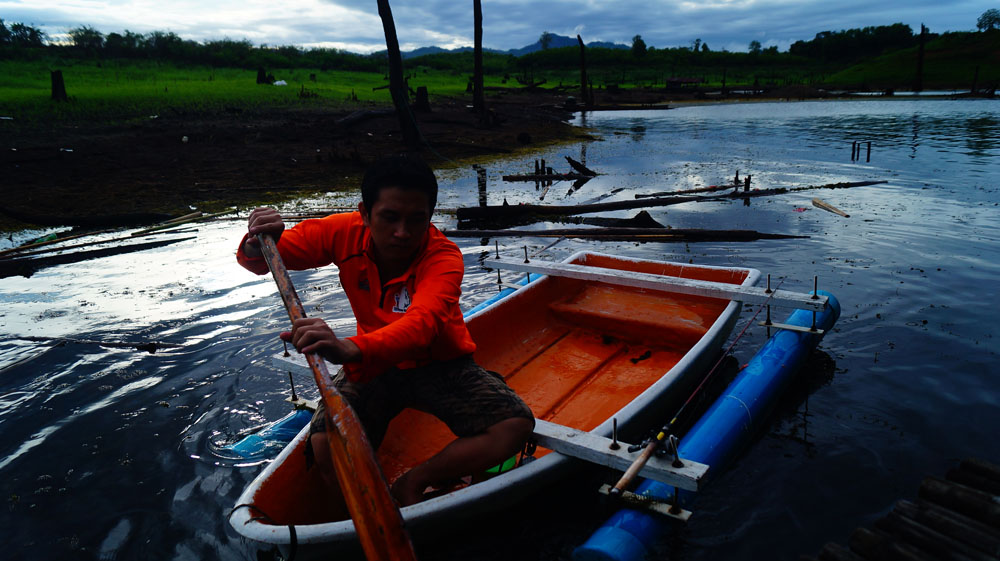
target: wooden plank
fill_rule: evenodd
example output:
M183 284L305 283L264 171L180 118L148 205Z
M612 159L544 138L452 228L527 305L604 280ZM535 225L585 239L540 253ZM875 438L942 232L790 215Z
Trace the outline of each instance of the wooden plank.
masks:
M852 534L849 540L850 549L865 558L874 561L890 559L897 561L937 561L936 559L917 548L906 543L897 541L890 536L880 531L873 531L866 528L857 528Z
M1000 558L1000 531L976 520L947 509L925 501L915 503L907 501L901 501L896 504L894 511L905 517L931 528L936 531L967 544L995 557Z
M679 508L677 512L672 512L669 504L641 495L626 491L617 497L620 500L626 503L628 507L648 510L672 518L682 522L687 522L693 514L689 511ZM611 486L606 484L599 489L599 492L606 495L610 495Z
M623 445L617 450L610 449L612 440L604 437L542 420L536 419L534 437L538 445L562 454L622 471L628 470L638 454L626 452L627 445ZM684 467L676 468L672 466L672 460L653 456L639 473L640 476L691 491L698 491L710 466L683 459Z
M932 529L911 519L894 512L891 512L883 518L875 522L875 528L895 537L932 555L937 559L955 561L996 561L996 557L977 550L971 546Z
M837 543L827 543L819 553L819 561L864 561L864 559L853 552L849 549Z
M919 497L985 523L996 528L1000 528L1000 503L995 495L974 489L967 486L933 477L924 478L919 490Z
M619 270L557 262L535 261L528 263L489 259L482 262L485 267L556 276L693 295L728 300L734 300L752 304L765 304L820 311L826 308L827 297L777 290L767 293L765 288L714 282Z
M841 216L845 217L849 217L850 215L841 210L834 206L818 198L813 198L811 202L816 207Z

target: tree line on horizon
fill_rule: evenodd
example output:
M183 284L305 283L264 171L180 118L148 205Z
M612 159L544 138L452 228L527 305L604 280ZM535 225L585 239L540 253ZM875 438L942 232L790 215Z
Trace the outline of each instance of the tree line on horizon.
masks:
M219 39L200 42L184 39L170 31L155 31L145 34L128 31L104 34L89 25L68 30L71 44L50 44L44 32L35 27L18 22L8 25L0 18L0 58L36 59L52 55L71 58L158 60L218 67L257 68L318 68L324 70L385 72L386 52L361 54L330 48L305 49L294 46L256 46L248 40ZM783 53L775 46L763 48L758 41L751 41L746 52L712 51L706 43L697 38L690 47L655 48L647 45L640 35L633 36L631 49L588 47L588 61L591 66L639 68L648 66L692 68L698 66L756 66L848 64L886 53L915 46L920 38L908 24L896 24L817 33L813 39L796 41ZM572 69L578 64L577 47L548 48L554 34L545 31L539 38L540 50L520 56L484 51L484 71L491 74L524 73L535 70ZM471 51L429 54L409 59L407 64L457 72L471 72L473 61ZM980 30L988 32L1000 27L1000 12L988 9L976 22ZM925 40L936 38L938 34L926 34Z

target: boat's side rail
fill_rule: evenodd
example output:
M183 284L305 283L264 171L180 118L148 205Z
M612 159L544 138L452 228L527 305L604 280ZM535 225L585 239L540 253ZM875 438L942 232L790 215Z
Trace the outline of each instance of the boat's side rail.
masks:
M627 470L633 463L639 454L627 452L625 445L612 446L616 443L611 439L542 420L536 418L533 438L537 445L562 454L621 471ZM674 467L671 460L653 456L639 472L639 476L690 491L698 491L710 466L682 459L683 467Z
M738 301L750 304L765 304L820 311L826 308L827 297L782 290L768 290L767 288L682 278L646 273L603 268L569 263L544 261L518 262L511 260L488 259L483 262L484 267L555 276L692 295Z

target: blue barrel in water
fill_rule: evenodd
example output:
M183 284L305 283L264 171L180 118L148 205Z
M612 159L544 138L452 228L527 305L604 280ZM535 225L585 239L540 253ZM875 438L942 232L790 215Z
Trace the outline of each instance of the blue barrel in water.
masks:
M718 475L759 430L781 394L823 335L787 330L779 330L765 344L682 440L677 451L682 458L710 465L709 476ZM667 527L668 519L654 513L626 508L615 513L582 545L574 551L573 561L641 561L648 556L650 546ZM818 291L830 299L825 311L816 313L816 327L825 331L832 327L840 316L840 304L831 293ZM669 502L673 500L674 487L645 479L636 489L636 493ZM813 315L812 311L796 310L786 319L787 324L808 327L812 325ZM681 490L678 497L681 506L689 504L696 494Z

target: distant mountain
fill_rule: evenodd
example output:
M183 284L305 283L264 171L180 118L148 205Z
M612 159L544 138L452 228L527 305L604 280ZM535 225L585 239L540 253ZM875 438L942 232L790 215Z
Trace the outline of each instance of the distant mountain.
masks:
M435 46L430 46L400 53L406 59L432 54L445 53L455 53L472 51L473 47L462 47L454 49L447 49ZM517 49L501 50L485 48L484 51L520 56L542 50L542 45L540 40L532 44ZM552 34L548 48L558 48L578 45L577 38ZM585 44L589 47L594 48L629 49L629 45L608 42L597 41Z
M401 54L402 58L407 59L427 55L443 53L455 53L472 51L473 47L462 47L454 49L447 49L435 46L428 47L423 47L410 51L402 52Z

